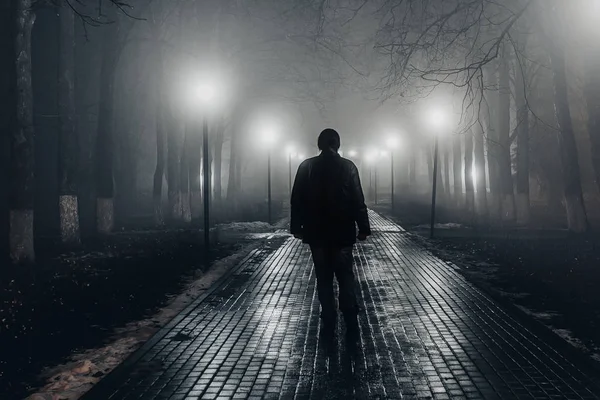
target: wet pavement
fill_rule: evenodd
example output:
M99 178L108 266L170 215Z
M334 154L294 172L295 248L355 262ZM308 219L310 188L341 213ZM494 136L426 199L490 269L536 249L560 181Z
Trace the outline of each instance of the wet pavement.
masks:
M445 263L422 248L400 227L371 211L374 234L368 241L356 246L354 254L362 311L359 317L361 339L358 347L345 339L343 319L340 319L336 347L328 347L320 337L319 306L309 249L289 236L275 235L267 240L264 247L253 252L214 286L213 290L194 302L144 346L84 396L83 400L132 399L337 399L600 399L600 372L595 366L547 329L509 305L498 303L467 281L452 264Z

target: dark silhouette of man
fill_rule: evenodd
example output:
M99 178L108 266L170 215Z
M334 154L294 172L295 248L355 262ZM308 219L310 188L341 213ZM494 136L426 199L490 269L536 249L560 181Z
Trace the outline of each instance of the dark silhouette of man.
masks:
M291 217L290 230L295 237L310 245L316 273L318 295L321 306L321 317L323 321L323 332L329 339L334 336L337 319L337 312L333 286L334 274L338 280L339 292L339 307L344 317L349 337L358 340L358 328L357 315L359 310L356 297L352 250L357 238L363 242L371 233L367 210L357 168L352 161L342 158L338 153L340 146L340 136L334 129L324 129L318 139L319 155L302 162L298 169L291 196ZM356 229L358 224L358 236Z

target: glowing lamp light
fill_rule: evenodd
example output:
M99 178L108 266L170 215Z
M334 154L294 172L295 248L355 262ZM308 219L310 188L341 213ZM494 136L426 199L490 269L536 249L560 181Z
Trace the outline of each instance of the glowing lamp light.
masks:
M214 100L216 96L216 91L214 87L207 82L201 82L203 83L196 84L193 88L193 94L195 99L203 104L207 104Z
M297 160L303 160L305 159L305 155L303 154L298 154L297 158L299 159Z
M387 147L391 149L394 149L398 147L399 143L399 141L397 137L395 136L391 136L387 138L386 143Z
M262 133L262 141L264 145L268 148L270 148L276 143L277 139L277 134L274 128L266 128Z
M353 150L350 150L348 153L349 157L356 157L358 155L357 151Z
M297 154L293 145L288 145L285 150L285 154L293 159L296 155Z
M218 75L212 74L207 71L205 72L195 72L190 76L181 82L182 88L186 94L190 106L195 107L201 107L206 110L212 111L216 108L221 107L225 97L225 87Z
M429 115L429 122L433 128L440 130L445 125L446 121L446 117L443 111L439 109L434 109Z

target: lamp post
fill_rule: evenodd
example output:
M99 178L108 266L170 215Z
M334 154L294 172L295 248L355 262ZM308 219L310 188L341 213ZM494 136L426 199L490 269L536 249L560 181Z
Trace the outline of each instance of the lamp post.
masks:
M436 110L431 114L430 118L430 122L434 129L434 158L432 186L431 218L430 225L430 238L434 237L435 216L436 210L436 203L437 181L438 162L439 144L439 134L445 119L444 114L440 110Z
M271 224L272 222L272 201L271 180L271 149L268 149L268 202L268 223Z
M376 206L378 203L378 194L377 183L378 179L377 170L377 165L374 165L374 202Z
M377 160L380 156L381 152L376 149L371 149L366 156L366 160L369 165L370 175L370 188L373 192L374 204L378 204L377 193Z
M210 248L210 179L209 170L208 125L208 117L209 109L214 101L216 93L213 84L206 81L200 81L193 88L194 92L195 102L200 103L203 113L202 131L203 179L203 185L202 192L204 211L203 221L204 235L204 245L207 253Z
M268 223L272 225L272 196L271 173L271 155L272 147L275 142L276 138L276 134L273 129L269 129L264 131L263 140L267 148L267 181L268 203Z
M394 151L398 144L398 139L394 136L390 136L387 141L387 145L390 150L390 155L391 177L391 208L393 213L395 208L394 187L395 182L394 181Z
M434 156L432 192L431 211L430 233L430 237L433 238L434 236L435 217L436 207L437 178L438 160L438 137L437 133L434 137Z
M293 145L289 145L286 150L288 157L288 169L289 187L289 191L291 195L292 189L292 158L296 156Z
M203 220L204 237L205 255L208 255L210 248L210 223L211 181L209 159L209 144L208 137L209 133L208 120L222 106L224 101L228 97L226 85L219 75L207 70L194 73L185 83L185 91L187 91L194 115L200 110L202 117L202 184ZM199 177L194 177L194 179L199 179Z

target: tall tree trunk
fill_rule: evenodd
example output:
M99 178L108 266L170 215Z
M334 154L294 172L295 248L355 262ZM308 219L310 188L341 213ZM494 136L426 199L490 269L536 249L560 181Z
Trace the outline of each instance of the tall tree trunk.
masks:
M550 67L552 71L553 79L555 107L559 128L558 133L560 155L562 164L564 191L564 198L566 206L568 229L574 232L585 232L588 228L587 216L583 196L579 163L568 99L568 90L566 74L564 42L565 38L564 21L560 20L562 12L558 2L554 1L555 7L552 11L556 29L563 34L556 33L549 41L550 57Z
M242 173L243 157L243 153L241 147L241 143L242 125L238 125L238 132L236 137L235 146L235 175L234 173L235 181L234 199L236 203L240 201L240 197L242 193Z
M408 148L404 148L399 152L397 152L394 158L394 173L398 184L397 188L400 190L395 190L394 194L395 198L402 201L406 199L407 195L410 190L410 160L408 156L409 154Z
M509 222L514 222L515 218L515 209L514 192L512 180L511 158L510 151L510 102L511 97L510 84L508 53L505 46L503 46L503 55L499 61L499 83L498 132L499 145L498 148L498 159L499 175L501 187L501 198L502 220Z
M453 161L453 178L454 200L456 205L458 209L462 209L464 201L463 190L462 167L462 156L461 135L452 135Z
M480 117L480 122L476 124L476 128L474 131L474 158L475 172L476 204L476 211L477 219L480 224L487 222L488 215L487 194L487 185L485 160L483 122Z
M516 82L515 99L517 110L517 155L516 159L517 163L517 180L516 184L517 194L516 202L517 206L517 222L524 225L528 224L530 219L530 211L529 162L529 110L526 93L525 66L524 62L517 57L515 58L516 66Z
M14 53L13 58L14 62L12 75L16 81L13 101L15 105L16 117L10 134L10 168L9 183L10 189L9 200L10 214L9 218L10 254L12 261L18 263L35 261L33 224L34 214L33 208L34 198L34 142L33 109L31 70L31 34L36 15L31 11L32 0L13 0L13 5Z
M114 225L114 190L113 167L114 141L113 135L114 125L114 79L117 55L117 27L113 25L108 25L103 28L102 59L100 77L100 97L99 102L98 125L95 162L96 166L97 223L98 233L105 234L112 232Z
M12 133L16 102L14 97L15 71L15 57L13 32L15 23L13 9L14 1L2 1L0 5L0 94L0 140L0 187L9 189L9 169L10 151L9 138ZM8 263L9 224L8 211L8 190L0 190L0 264L4 265Z
M501 181L499 173L499 161L498 152L499 142L497 125L499 112L498 111L499 104L498 101L498 80L494 65L490 65L484 72L486 82L485 87L487 88L485 113L487 133L486 138L486 143L490 191L488 201L489 216L492 221L499 221L501 218Z
M180 170L180 188L182 220L187 223L191 222L192 217L190 205L190 166L188 161L191 155L191 150L189 144L191 136L194 134L193 129L189 122L185 124L183 135L184 135L183 141L183 145L181 153Z
M417 171L417 153L414 151L409 151L409 182L410 186L414 191L417 181L416 177Z
M227 196L227 200L229 203L233 202L235 198L236 180L236 171L237 149L238 133L237 135L238 127L236 121L234 120L231 131L230 146L229 162L228 173Z
M586 69L585 74L585 95L587 104L588 120L587 128L591 146L591 152L592 162L595 174L596 184L600 190L600 81L598 78L600 75L600 60L598 57L598 51L599 47L597 41L593 41L593 50L586 51L587 56L585 62Z
M155 107L156 157L156 165L153 180L153 199L154 221L156 225L161 226L164 224L164 220L162 203L163 183L165 174L166 140L165 102L163 98L164 72L164 53L162 50L160 42L160 29L155 17L157 11L150 9L151 18L150 31L152 36L154 49L154 76L152 80L154 85Z
M166 119L168 122L167 140L168 154L168 169L167 174L169 210L170 210L170 217L174 220L180 220L182 217L181 198L180 185L180 157L179 134L179 130L176 122L168 105L165 106L166 115Z
M153 179L153 197L154 215L155 225L163 225L164 221L162 209L162 190L164 174L165 160L165 144L166 146L165 130L163 114L163 102L159 95L156 100L156 112L155 116L157 148L157 161Z
M77 191L76 183L77 179L79 149L77 133L75 127L75 107L74 94L75 62L74 13L70 7L63 3L59 11L60 38L59 67L59 103L60 125L59 172L59 204L61 235L62 243L75 244L80 243L80 236Z
M465 204L466 213L468 218L471 219L474 214L474 200L474 189L472 177L473 161L473 134L471 130L464 135L464 177L466 193Z

